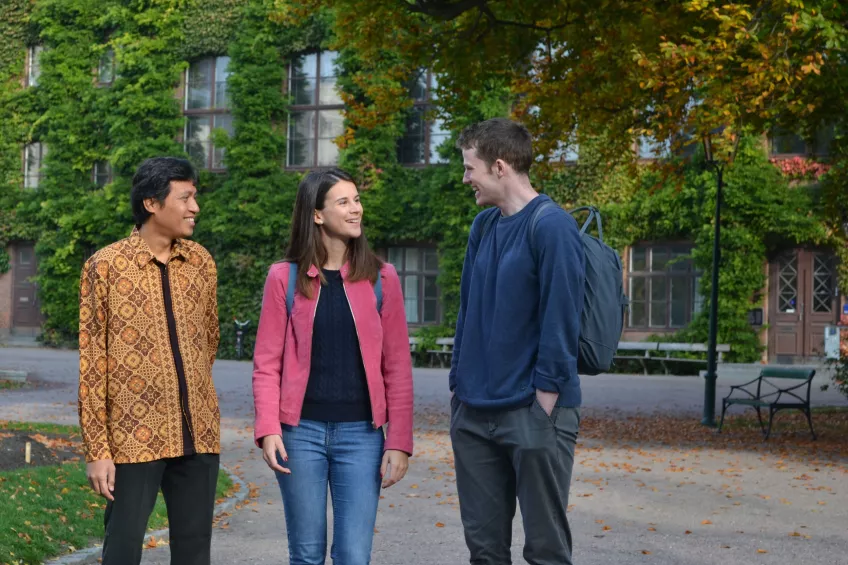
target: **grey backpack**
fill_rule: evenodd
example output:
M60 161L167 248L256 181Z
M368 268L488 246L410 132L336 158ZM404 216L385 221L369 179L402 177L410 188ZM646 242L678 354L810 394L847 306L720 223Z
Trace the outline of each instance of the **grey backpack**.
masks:
M585 256L585 277L584 296L577 361L578 373L588 375L596 375L610 370L622 334L624 317L629 302L623 292L622 265L618 253L603 242L603 229L599 210L591 205L571 210L571 214L588 211L589 215L580 230ZM530 247L535 252L535 230L542 211L556 205L551 201L545 201L536 208L530 224ZM597 224L598 238L586 233L594 220ZM484 235L500 215L495 213L484 229Z

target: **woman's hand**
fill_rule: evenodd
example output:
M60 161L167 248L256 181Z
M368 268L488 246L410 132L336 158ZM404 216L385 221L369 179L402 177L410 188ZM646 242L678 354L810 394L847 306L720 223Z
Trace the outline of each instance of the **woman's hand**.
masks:
M383 479L382 488L387 488L399 482L405 475L408 469L408 454L402 451L396 450L386 450L383 456L380 473Z
M288 459L281 435L269 435L262 438L262 444L263 458L268 466L275 471L286 474L291 474L290 469L280 466L277 459L277 453L284 462Z

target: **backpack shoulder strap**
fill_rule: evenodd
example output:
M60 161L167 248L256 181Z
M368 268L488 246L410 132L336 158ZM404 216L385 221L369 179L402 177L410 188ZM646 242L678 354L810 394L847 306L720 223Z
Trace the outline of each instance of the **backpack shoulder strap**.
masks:
M295 293L297 280L297 262L289 262L289 274L286 298L287 318L291 318L292 311L294 304Z
M378 276L374 288L377 304L377 310L380 314L382 310L383 297L382 288L382 278L381 273L378 272Z
M556 207L553 201L545 201L539 205L533 213L530 221L529 240L532 253L535 255L536 251L535 240L535 234L538 222L540 220L541 214L546 208Z
M497 208L492 208L488 216L484 217L481 221L482 225L480 236L480 242L488 234L497 222L500 214ZM488 212L487 210L482 213Z

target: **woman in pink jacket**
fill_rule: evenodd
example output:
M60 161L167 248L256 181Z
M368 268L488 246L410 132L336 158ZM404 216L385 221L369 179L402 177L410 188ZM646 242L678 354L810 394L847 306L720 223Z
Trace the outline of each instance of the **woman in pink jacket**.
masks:
M354 180L340 169L309 172L299 185L286 261L272 265L266 281L254 355L255 439L268 466L276 472L284 504L291 565L323 564L326 556L328 484L333 504L334 534L331 554L334 565L364 565L369 563L380 487L387 488L404 477L412 450L413 388L407 326L400 282L394 267L381 261L370 249L361 228L363 210Z

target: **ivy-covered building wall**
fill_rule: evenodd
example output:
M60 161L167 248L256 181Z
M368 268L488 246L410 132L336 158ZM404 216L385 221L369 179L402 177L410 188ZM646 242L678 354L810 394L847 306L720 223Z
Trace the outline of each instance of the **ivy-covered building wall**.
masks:
M357 176L363 196L367 237L401 272L410 324L425 336L451 335L457 309L459 280L469 226L477 211L469 190L461 184L462 165L451 139L464 124L509 113L511 94L499 84L473 95L461 113L439 115L437 82L425 70L400 77L362 71L358 55L333 44L330 9L293 25L279 0L8 0L0 9L0 299L0 329L39 326L47 343L73 343L76 334L78 278L84 259L96 249L128 235L132 225L128 196L133 169L145 158L156 155L189 156L201 170L198 224L194 238L210 250L218 262L222 357L234 355L233 319L257 321L267 266L282 258L296 187L304 171L337 163ZM731 359L754 360L789 347L770 322L792 317L791 269L795 268L795 311L828 292L835 322L840 304L836 255L844 253L844 234L829 227L841 208L822 195L846 190L846 166L837 159L827 175L816 169L785 174L769 160L769 148L755 138L747 141L727 178L722 247L720 342L733 344ZM623 253L632 303L625 340L648 337L706 341L706 319L715 183L696 156L680 170L633 161L612 164L599 160L588 143L580 148L579 161L541 172L535 183L565 206L592 203L603 208L607 239ZM410 98L404 110L363 127L352 127L348 113L368 111L361 84L386 80ZM20 274L17 261L31 245L38 265L34 280ZM14 300L32 291L28 310ZM798 340L817 340L801 325ZM246 350L252 351L252 331L247 332ZM755 311L765 312L761 326Z

